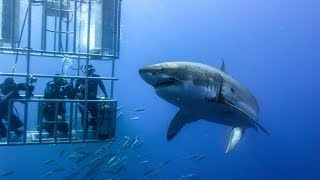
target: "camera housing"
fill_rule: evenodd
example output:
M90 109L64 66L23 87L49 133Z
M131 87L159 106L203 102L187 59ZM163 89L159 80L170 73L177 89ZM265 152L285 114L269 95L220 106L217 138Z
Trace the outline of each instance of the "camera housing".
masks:
M27 91L28 93L26 94L27 98L29 98L33 96L34 96L33 93L33 92L35 88L34 86L26 83L21 83L17 84L17 89L23 91Z

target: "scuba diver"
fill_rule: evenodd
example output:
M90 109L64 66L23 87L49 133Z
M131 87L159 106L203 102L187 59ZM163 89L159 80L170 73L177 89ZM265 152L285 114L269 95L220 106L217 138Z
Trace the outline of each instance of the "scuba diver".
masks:
M16 136L21 136L24 132L18 128L23 127L23 123L15 113L13 113L13 104L9 107L9 103L11 99L20 99L22 98L19 93L19 91L26 91L28 92L27 96L29 99L31 95L34 90L34 86L31 84L36 81L35 77L30 79L30 84L25 83L21 83L17 84L16 83L13 78L6 78L2 84L0 84L0 89L3 96L0 96L0 138L3 137L7 137L7 129L5 125L2 120L8 121L9 119L9 109L10 107L11 115L8 130L14 132Z
M92 125L93 131L95 132L97 131L97 127L98 107L98 102L87 102L87 112L88 110L87 117L90 113L92 117L88 121L88 117L84 119L84 112L85 106L84 102L80 102L82 103L79 103L79 110L82 116L81 120L83 129L87 134L88 126L88 125ZM100 98L97 98L98 86L99 86L105 97L106 100L108 97L105 87L101 79L88 79L88 94L87 99L90 100L97 100ZM78 79L76 82L75 87L77 94L77 99L81 99L81 100L85 99L85 79ZM100 77L99 75L95 74L95 69L90 63L87 68L88 77Z
M58 117L57 118L57 131L62 132L65 136L69 131L69 127L67 123L65 121L65 115L66 111L64 102L59 102L44 102L43 107L43 116L48 121L44 123L44 128L49 134L50 137L54 134L55 120L55 114L56 106L57 108L58 106L57 113ZM44 94L44 99L65 99L66 95L68 99L74 99L75 97L75 91L74 89L72 79L69 84L64 78L60 77L54 77L53 81L48 82L45 89ZM58 103L57 106L56 105L56 103ZM58 75L60 74L55 74Z

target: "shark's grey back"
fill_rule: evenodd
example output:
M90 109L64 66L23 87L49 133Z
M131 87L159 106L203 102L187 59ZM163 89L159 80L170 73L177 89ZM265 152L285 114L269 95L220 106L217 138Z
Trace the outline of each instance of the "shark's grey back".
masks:
M183 70L178 73L182 73L181 77L182 76L186 76L186 74L192 74L195 85L208 86L218 83L222 81L222 90L221 92L224 97L225 98L234 104L239 106L245 110L250 112L248 113L256 119L259 112L259 106L256 99L250 91L236 80L232 77L226 73L214 67L199 63L191 62L175 62L180 66L184 66Z

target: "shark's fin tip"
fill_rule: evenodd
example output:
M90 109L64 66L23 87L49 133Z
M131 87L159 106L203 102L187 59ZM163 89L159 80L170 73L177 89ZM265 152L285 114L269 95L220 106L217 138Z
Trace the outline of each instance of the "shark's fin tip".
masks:
M230 151L234 149L235 146L239 143L242 138L245 131L245 129L240 127L234 127L231 132L229 142L226 150L225 153L229 153Z
M176 133L172 134L167 134L167 141L169 141L173 139L176 135Z

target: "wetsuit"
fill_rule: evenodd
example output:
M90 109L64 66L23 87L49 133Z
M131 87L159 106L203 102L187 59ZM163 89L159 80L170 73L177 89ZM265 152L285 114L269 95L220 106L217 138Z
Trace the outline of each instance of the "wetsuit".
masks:
M107 93L106 92L105 87L101 79L88 79L88 100L98 100L97 95L98 89L98 85L100 88L106 97L107 97ZM98 102L88 102L87 107L88 113L87 115L91 114L92 118L90 123L92 125L94 132L97 128L98 106ZM85 99L85 79L78 79L76 82L75 86L77 91L77 98L80 99ZM88 122L88 118L86 118L86 125L84 128L84 115L85 103L79 103L79 110L82 115L82 125L84 130L87 131L89 120ZM93 74L89 77L100 77L100 76L96 74Z
M55 114L56 106L57 108L58 106L57 115L58 115L57 120L58 121L57 126L57 131L61 132L65 134L65 133L69 132L69 128L67 123L65 121L65 113L66 115L65 103L63 102L44 102L43 107L43 114L44 118L48 121L44 124L44 129L51 135L53 135L54 131L55 121ZM47 83L44 94L44 99L65 99L66 95L69 99L73 99L75 95L74 88L71 86L65 86L57 84L52 81Z
M4 96L1 96L0 99L0 137L7 137L7 129L3 123L2 121L3 119L7 121L8 121L9 105L10 98L11 99L18 99L22 97L20 97L17 89L15 89L13 90ZM21 135L22 133L23 132L18 129L19 128L23 126L23 124L17 115L13 113L13 106L10 106L11 110L10 111L12 112L9 125L9 129L10 131L14 131L16 135Z

